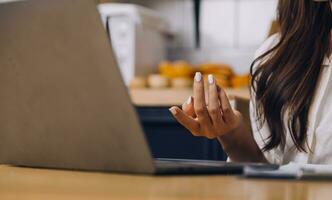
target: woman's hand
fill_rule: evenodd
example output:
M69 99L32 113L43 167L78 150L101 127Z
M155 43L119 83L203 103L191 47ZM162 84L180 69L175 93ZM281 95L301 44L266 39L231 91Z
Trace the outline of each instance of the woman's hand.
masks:
M189 98L187 102L182 105L182 110L174 105L170 110L179 123L180 123L186 128L195 136L203 136L212 139L217 138L224 150L232 161L237 162L268 162L258 146L249 129L242 122L242 115L237 111L232 109L226 94L222 88L218 88L212 75L208 75L208 101L205 100L204 86L204 82L200 73L196 73L193 92L194 96Z
M237 111L232 109L230 103L224 90L216 85L214 77L211 75L208 76L208 101L205 100L204 83L201 73L197 72L194 79L194 83L193 90L194 96L189 98L182 106L182 110L175 106L171 107L170 110L173 115L179 123L180 123L186 128L195 136L204 136L211 139L225 135L240 126L242 122L242 115ZM208 102L208 105L205 104Z

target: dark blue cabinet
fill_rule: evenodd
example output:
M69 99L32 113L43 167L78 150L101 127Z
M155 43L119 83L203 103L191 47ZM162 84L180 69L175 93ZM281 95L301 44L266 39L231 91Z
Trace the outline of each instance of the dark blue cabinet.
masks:
M174 158L197 159L220 160L225 160L226 156L217 140L209 140L205 138L201 137L195 137L191 135L188 131L175 121L171 115L167 107L137 107L137 112L140 117L141 123L143 127L149 144L152 151L153 156L157 158Z

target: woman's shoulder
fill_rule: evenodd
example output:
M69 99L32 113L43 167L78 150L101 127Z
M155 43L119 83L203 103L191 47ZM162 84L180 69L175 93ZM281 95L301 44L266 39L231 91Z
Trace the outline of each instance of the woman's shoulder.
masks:
M254 54L255 59L262 55L266 52L271 49L277 44L280 39L280 34L278 33L271 35L269 38L264 41L260 47L256 50L255 55Z

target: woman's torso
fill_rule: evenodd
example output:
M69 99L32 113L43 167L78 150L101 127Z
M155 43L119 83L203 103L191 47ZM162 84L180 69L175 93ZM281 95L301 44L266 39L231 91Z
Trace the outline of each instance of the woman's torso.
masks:
M326 58L323 63L323 67L318 84L316 87L315 96L309 112L308 120L307 143L308 148L307 152L299 152L295 147L289 132L286 133L286 141L284 146L280 146L264 153L265 157L272 163L281 164L286 164L290 162L322 164L332 164L332 69L330 59ZM264 122L261 128L257 120L257 116L255 110L255 99L253 95L250 104L250 112L253 134L258 145L261 149L264 147L270 134L269 128L266 122ZM278 42L278 35L274 35L267 40L256 53L256 58L271 48Z

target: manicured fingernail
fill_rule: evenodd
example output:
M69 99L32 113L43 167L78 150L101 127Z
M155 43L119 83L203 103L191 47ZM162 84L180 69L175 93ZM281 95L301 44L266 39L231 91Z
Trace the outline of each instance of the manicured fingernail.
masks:
M190 96L187 101L186 103L189 105L190 105L192 101L192 97Z
M196 72L195 77L196 78L194 78L196 82L200 82L202 77L202 76L200 72Z
M173 107L168 110L174 115L178 114L177 113L177 111L175 107Z
M214 84L214 79L213 75L209 74L208 77L208 81L210 85Z

